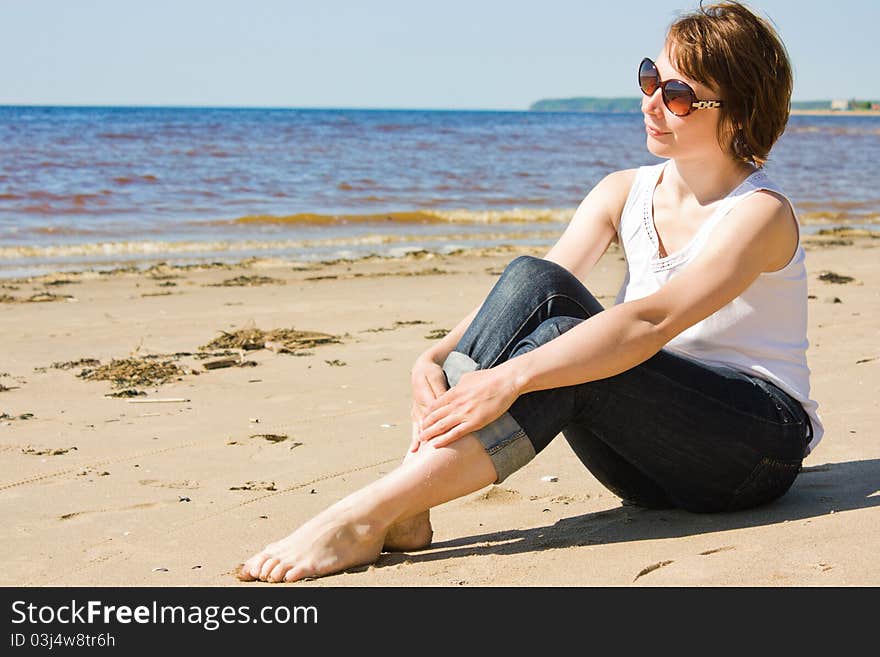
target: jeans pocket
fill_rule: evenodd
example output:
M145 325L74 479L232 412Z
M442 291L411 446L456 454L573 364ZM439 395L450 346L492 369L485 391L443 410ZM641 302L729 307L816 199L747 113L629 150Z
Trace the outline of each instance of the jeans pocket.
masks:
M780 388L774 384L757 377L752 377L753 384L760 388L767 395L774 405L776 410L776 416L775 421L779 424L783 425L796 424L803 424L807 419L806 414L801 404Z
M800 471L803 459L791 460L783 460L764 456L742 484L735 490L727 507L728 511L742 510L766 504L780 497L788 491Z

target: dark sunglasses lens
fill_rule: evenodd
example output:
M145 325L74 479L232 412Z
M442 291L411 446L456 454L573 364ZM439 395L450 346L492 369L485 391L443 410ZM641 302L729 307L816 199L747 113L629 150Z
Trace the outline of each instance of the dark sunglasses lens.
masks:
M663 91L663 100L669 110L674 114L678 116L684 116L690 114L695 97L693 90L688 85L683 82L675 80L670 80L665 85Z
M640 65L639 70L639 85L642 92L647 95L653 95L660 83L659 74L654 64L650 59L644 59Z

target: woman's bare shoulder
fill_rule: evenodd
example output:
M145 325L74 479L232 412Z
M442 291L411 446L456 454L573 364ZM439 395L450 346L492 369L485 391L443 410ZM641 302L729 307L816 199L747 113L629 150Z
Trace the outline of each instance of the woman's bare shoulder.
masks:
M612 172L606 175L593 190L590 195L599 197L607 212L608 217L616 231L618 222L624 208L631 189L639 169L627 169Z
M636 168L615 171L606 175L600 184L607 185L622 192L624 189L627 193L632 185L639 170Z

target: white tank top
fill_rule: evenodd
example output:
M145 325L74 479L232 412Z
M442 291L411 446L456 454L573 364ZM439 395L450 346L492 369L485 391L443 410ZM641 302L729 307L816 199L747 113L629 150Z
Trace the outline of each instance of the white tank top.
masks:
M739 296L713 314L677 335L663 348L711 364L722 364L771 382L800 402L810 419L814 431L806 452L813 450L821 439L824 431L817 403L810 398L810 371L807 364L807 281L804 252L799 235L796 253L785 267L775 272L763 273ZM618 236L627 264L627 274L616 299L617 304L645 297L657 291L697 256L712 231L736 204L758 190L771 190L790 200L759 168L720 203L718 208L702 225L687 245L666 257L659 257L659 242L653 223L653 193L666 163L639 168L619 222Z

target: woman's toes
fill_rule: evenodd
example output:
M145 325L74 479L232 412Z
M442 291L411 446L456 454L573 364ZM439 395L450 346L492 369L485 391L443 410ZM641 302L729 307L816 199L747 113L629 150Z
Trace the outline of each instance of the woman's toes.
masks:
M307 570L302 566L294 566L287 571L284 577L284 582L294 582L304 578L308 576Z
M234 570L234 576L240 581L254 581L255 578L250 574L247 564L239 564Z
M268 576L271 571L280 563L280 560L276 558L268 558L263 564L260 570L258 578L262 581L267 581Z
M273 583L277 583L283 581L285 574L290 570L292 566L290 564L278 563L272 570L267 577L267 581Z
M261 569L266 560L269 558L269 555L261 552L255 555L246 561L240 570L241 575L247 576L252 580L259 579Z

